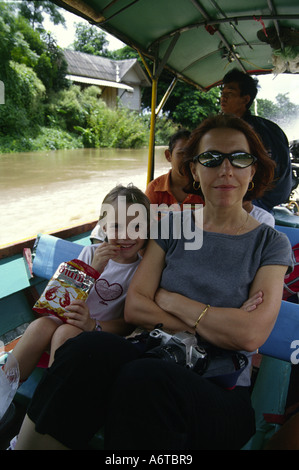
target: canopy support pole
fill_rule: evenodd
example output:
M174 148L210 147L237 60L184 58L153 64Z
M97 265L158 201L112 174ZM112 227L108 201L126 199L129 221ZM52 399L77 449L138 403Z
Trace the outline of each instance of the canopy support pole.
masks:
M152 74L141 52L138 50L139 55L146 69L148 74L152 81L151 109L150 131L149 146L148 161L147 184L154 178L154 165L155 143L155 130L156 118L163 106L166 102L170 95L178 79L175 77L172 82L168 89L164 95L157 109L156 110L157 98L157 92L158 80L168 59L172 52L181 34L177 33L172 39L172 40L159 64L158 63L158 51L156 51L156 58L153 65L153 72Z
M177 82L177 77L175 77L172 81L170 85L165 93L156 110L156 115L157 117L162 108L163 107L170 96Z
M147 181L147 185L154 177L154 163L155 141L155 132L156 112L157 92L158 78L154 77L152 79L152 86L151 109L150 132L149 145L148 164Z

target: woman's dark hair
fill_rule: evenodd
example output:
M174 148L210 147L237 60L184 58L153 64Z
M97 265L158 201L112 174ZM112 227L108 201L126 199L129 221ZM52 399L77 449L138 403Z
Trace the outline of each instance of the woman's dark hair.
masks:
M271 189L271 185L274 175L275 162L269 156L261 140L252 127L242 119L235 116L222 114L210 117L205 120L192 132L188 142L184 150L184 156L182 164L182 169L188 177L189 181L187 185L184 189L187 193L197 194L203 197L200 187L198 191L193 188L193 177L190 168L190 164L193 160L193 157L197 155L200 142L203 136L210 130L219 128L234 129L243 133L247 140L250 149L250 153L257 158L257 162L255 163L256 171L253 178L254 188L246 193L243 200L253 200L261 197L267 189Z

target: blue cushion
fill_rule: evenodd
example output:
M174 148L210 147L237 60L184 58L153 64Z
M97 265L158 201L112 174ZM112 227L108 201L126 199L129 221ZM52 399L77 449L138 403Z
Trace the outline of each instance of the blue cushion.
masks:
M274 327L269 337L262 347L258 348L260 353L266 355L286 361L291 362L296 354L296 347L295 342L292 347L292 342L297 340L299 345L299 304L291 303L292 302L282 301L278 317ZM299 346L297 346L298 352L299 350ZM299 353L297 355L299 359Z
M84 247L80 244L61 239L51 235L43 234L38 237L37 244L33 261L33 271L34 275L47 279L51 279L57 268L62 262L66 262L77 258Z

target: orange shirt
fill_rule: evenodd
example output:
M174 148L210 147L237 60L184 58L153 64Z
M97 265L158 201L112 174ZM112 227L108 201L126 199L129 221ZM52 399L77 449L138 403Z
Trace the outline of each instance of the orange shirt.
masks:
M170 187L170 179L171 169L168 173L160 176L150 182L147 187L145 193L149 199L151 204L165 204L169 206L173 204L179 204L171 192ZM203 199L199 195L191 194L186 194L186 197L183 202L180 203L179 207L182 211L184 204L190 204L193 206L196 204L204 204Z

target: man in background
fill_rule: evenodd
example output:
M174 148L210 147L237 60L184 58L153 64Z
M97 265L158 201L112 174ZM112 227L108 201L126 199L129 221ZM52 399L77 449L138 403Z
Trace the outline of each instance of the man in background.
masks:
M253 201L254 204L270 212L274 206L287 202L292 189L292 172L288 140L285 134L279 126L273 122L264 118L258 116L252 115L249 109L253 102L257 94L258 88L258 80L242 72L237 69L233 69L224 76L223 81L223 86L220 105L222 112L228 114L233 114L243 119L251 125L260 137L264 145L270 156L276 163L275 175L272 189L265 192L264 196L260 199Z

